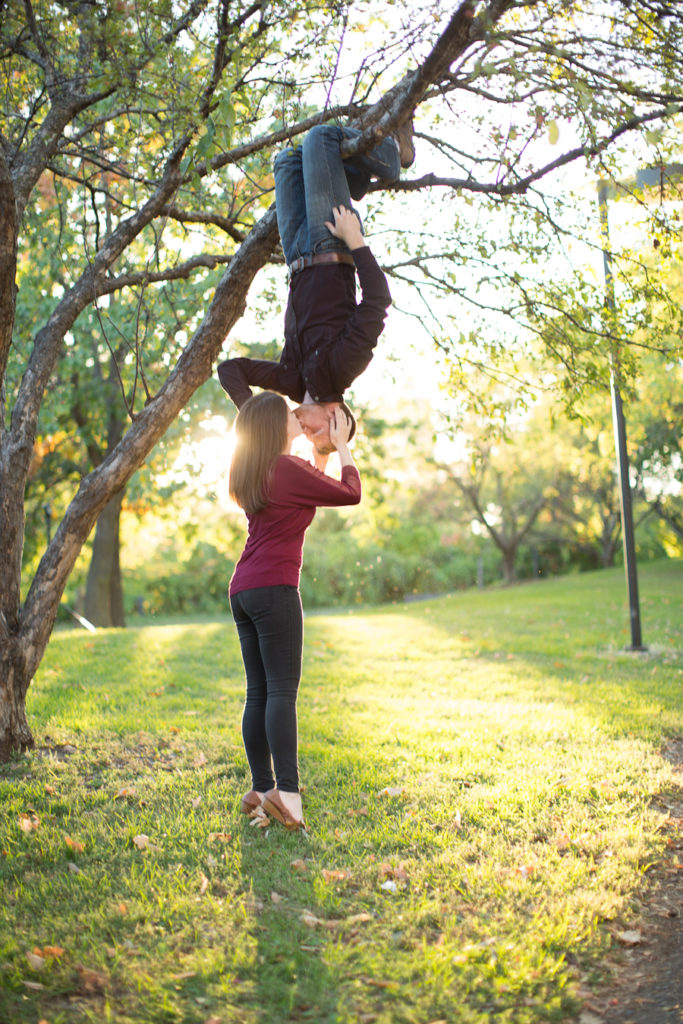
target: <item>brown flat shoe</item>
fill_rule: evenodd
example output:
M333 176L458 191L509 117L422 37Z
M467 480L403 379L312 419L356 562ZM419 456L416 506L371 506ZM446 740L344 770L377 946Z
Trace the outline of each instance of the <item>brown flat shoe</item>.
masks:
M305 829L305 825L303 821L299 821L292 816L282 801L277 789L271 789L265 794L262 805L264 810L282 824L289 830Z
M242 797L240 808L242 813L248 815L261 806L262 800L258 793L252 789Z

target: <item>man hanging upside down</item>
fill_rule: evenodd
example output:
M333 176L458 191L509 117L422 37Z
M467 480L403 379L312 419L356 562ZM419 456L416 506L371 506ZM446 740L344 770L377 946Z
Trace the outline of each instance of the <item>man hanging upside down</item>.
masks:
M303 431L321 455L335 450L328 433L333 410L340 406L353 423L352 414L343 401L344 392L370 363L391 299L386 279L365 241L360 220L350 204L366 195L372 177L388 181L397 180L401 168L413 163L412 122L407 123L369 152L342 161L340 143L361 134L355 129L326 125L315 126L307 133L301 146L286 149L275 157L274 170L277 222L289 275L289 295L285 318L285 343L279 362L246 358L227 359L217 367L220 383L239 409L251 395L251 386L276 391L299 403L296 413ZM361 286L361 302L356 302L355 272Z

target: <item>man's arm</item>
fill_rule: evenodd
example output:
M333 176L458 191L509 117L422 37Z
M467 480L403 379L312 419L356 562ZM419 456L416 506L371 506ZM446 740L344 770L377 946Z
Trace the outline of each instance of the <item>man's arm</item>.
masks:
M392 301L386 278L366 243L359 220L354 211L336 206L333 210L334 223L325 222L331 233L345 242L353 256L361 288L362 298L329 355L329 373L334 390L342 393L365 369L372 358L374 347L383 328L387 310Z
M252 393L251 386L275 391L300 403L303 397L297 374L286 370L278 362L240 357L226 360L218 365L217 372L220 383L239 410Z
M329 372L334 391L342 394L365 369L372 358L377 341L383 329L387 311L391 303L391 297L385 275L377 263L369 247L365 246L352 250L362 294L362 298L329 352Z

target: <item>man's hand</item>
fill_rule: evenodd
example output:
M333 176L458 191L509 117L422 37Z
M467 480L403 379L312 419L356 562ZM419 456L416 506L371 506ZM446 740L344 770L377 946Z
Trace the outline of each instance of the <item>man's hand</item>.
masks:
M324 222L332 235L342 240L351 251L365 246L365 241L358 216L355 212L343 206L333 207L334 224L328 221Z

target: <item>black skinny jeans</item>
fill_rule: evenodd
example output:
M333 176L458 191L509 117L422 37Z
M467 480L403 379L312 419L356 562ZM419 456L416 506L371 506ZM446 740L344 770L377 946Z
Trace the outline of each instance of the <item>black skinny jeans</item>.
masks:
M296 702L302 667L303 615L299 592L296 586L278 585L241 591L231 597L230 602L239 637L246 675L246 698L242 722L243 741L252 776L252 785L255 790L263 792L273 788L273 767L278 788L288 792L298 792L298 742Z

